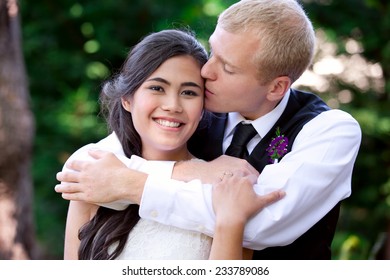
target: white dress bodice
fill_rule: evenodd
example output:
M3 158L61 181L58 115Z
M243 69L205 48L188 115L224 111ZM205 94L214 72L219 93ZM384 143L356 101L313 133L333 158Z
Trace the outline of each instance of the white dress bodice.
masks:
M150 220L146 220L141 218L129 234L124 249L116 259L123 260L133 259L134 260L145 260L149 259L164 260L174 259L178 260L201 259L208 259L210 253L212 238L200 233L158 223ZM148 161L138 157L132 156L137 159L133 162L125 156L121 145L115 133L113 133L97 143L84 146L74 153L68 160L93 160L88 154L88 149L92 148L110 151L112 152L129 167L147 173L151 172L144 163ZM125 201L115 201L117 202L101 204L103 206L119 210L125 209L129 203ZM117 245L113 244L109 249L110 252ZM69 171L68 169L64 166L64 170Z
M160 260L179 260L202 259L208 259L212 242L212 238L203 234L174 227L161 224L153 221L147 220L141 218L129 234L126 244L121 254L115 259L122 260L127 260L131 259L136 260L149 260L153 259Z

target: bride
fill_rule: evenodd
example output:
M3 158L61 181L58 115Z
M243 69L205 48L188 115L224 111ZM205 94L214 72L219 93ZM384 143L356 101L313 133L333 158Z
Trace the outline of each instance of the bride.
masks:
M187 141L195 131L201 119L208 116L203 110L204 94L204 82L200 74L201 68L207 60L207 53L200 43L189 33L177 30L166 30L148 35L131 50L120 72L104 84L101 94L102 104L107 111L107 120L112 133L98 143L86 145L74 153L68 160L85 159L91 148L109 151L119 157L127 166L148 172L145 168L152 161L167 161L171 162L191 160L196 160L187 149ZM233 171L225 173L213 187L213 210L216 216L216 230L213 238L203 234L161 224L140 218L138 214L138 205L133 204L119 211L79 201L70 201L66 226L64 255L64 259L233 259L250 258L250 250L242 250L242 236L244 227L249 217L267 205L281 198L280 193L271 193L260 201L252 188L255 179Z

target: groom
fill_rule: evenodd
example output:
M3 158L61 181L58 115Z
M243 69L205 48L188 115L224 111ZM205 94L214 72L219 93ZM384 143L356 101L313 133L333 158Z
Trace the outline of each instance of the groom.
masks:
M226 9L219 17L216 28L209 41L211 49L210 59L201 70L206 82L205 109L219 113L211 116L208 123L201 125L189 144L194 155L211 162L192 161L176 163L173 170L168 168L164 178L172 172L172 179L164 179L156 175L149 175L126 168L111 154L95 150L90 154L99 160L92 163L76 161L68 167L80 172L72 173L58 173L57 178L63 183L56 186L56 191L61 193L65 199L85 200L94 203L111 202L122 198L140 204L140 217L212 235L215 226L211 200L211 190L196 181L187 182L195 178L201 178L202 182L212 182L226 172L239 168L249 173L253 172L248 162L261 173L255 186L257 192L261 194L280 188L286 192L286 198L262 210L248 222L244 235L244 245L255 250L254 259L331 259L331 244L337 223L341 201L350 195L352 170L361 141L361 132L358 123L347 113L329 108L318 96L290 88L309 66L313 57L315 37L312 25L300 5L295 0L243 0ZM161 163L158 173L167 167ZM247 159L234 158L223 153Z

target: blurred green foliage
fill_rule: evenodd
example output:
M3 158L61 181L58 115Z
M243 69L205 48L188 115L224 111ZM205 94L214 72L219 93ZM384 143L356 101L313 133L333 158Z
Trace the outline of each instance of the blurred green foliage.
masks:
M353 195L345 201L334 246L337 253L336 257L342 259L359 259L382 258L375 253L384 241L389 240L390 196L390 105L389 99L390 95L390 2L381 0L352 0L336 1L306 0L304 5L315 25L325 31L329 40L335 43L337 56L349 56L353 62L351 68L361 67L355 58L358 54L367 62L362 70L366 77L356 74L352 76L349 82L337 75L331 78L335 86L335 92L347 89L354 95L351 102L340 107L349 112L357 119L361 126L363 133L363 138L360 152L355 167L353 182ZM348 48L350 41L356 41L360 46L356 52L352 52ZM371 66L379 66L380 71L376 74L370 73ZM366 86L360 82L368 77Z
M34 1L20 0L22 22L24 54L29 78L32 107L37 123L33 163L33 172L35 197L34 208L37 234L45 259L62 259L64 232L67 204L52 188L58 183L54 177L70 154L86 143L94 142L106 135L106 125L99 115L98 95L102 81L120 68L130 48L149 32L175 27L188 27L195 31L198 37L205 45L215 26L217 16L223 9L236 1L212 0L168 0L162 1L140 0L93 1L49 0ZM303 0L302 3L317 29L325 33L325 42L319 49L330 43L334 46L333 56L352 62L356 56L362 57L376 75L366 73L367 84L362 84L361 76L347 78L348 69L341 73L325 75L328 87L324 90L318 90L315 86L305 85L311 90L318 93L332 104L352 114L360 122L363 132L363 140L353 177L353 195L344 202L337 234L333 245L336 259L370 259L377 242L381 240L388 227L390 200L390 106L389 102L390 44L388 37L390 33L390 4L382 0ZM360 47L352 53L350 47L354 42ZM346 102L342 96L351 96Z

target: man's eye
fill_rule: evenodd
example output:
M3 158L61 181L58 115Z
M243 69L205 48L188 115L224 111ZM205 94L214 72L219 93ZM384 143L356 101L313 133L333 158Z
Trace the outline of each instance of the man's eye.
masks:
M224 71L228 74L234 74L234 72L232 71L230 71L225 68L224 67Z

